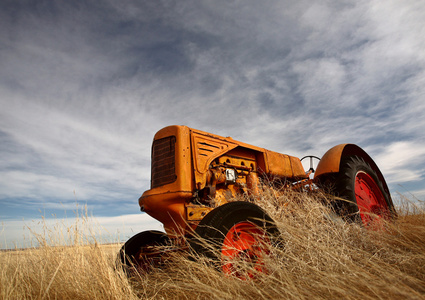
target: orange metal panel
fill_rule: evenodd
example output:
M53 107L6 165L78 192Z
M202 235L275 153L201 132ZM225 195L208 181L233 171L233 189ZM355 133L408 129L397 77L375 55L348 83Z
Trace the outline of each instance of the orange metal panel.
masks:
M211 207L207 207L199 205L186 205L186 209L187 219L189 221L201 221L205 215L209 213L209 212L214 209Z
M267 164L266 165L266 173L267 173L272 176L285 177L292 177L293 173L290 159L288 155L282 154L275 152L267 150L265 150Z
M206 183L206 173L208 170L209 166L214 159L223 154L236 147L238 145L232 142L217 138L210 134L209 135L205 135L200 132L192 131L192 152L195 169L195 179L196 185L198 189L202 189Z
M184 126L176 126L169 126L162 129L155 134L154 140L156 140L167 137L172 136L176 136L175 157L175 167L176 171L177 179L174 183L165 185L161 187L156 188L157 193L162 193L170 190L175 191L193 191L192 168L192 164L190 146L190 131L188 127Z
M305 171L299 158L293 156L289 156L291 162L291 166L293 174L293 177L298 178L308 178L308 175L306 175Z
M342 144L335 146L326 152L321 159L316 169L314 177L316 178L317 177L324 174L331 173L339 172L339 168L340 162L342 155L344 149L347 144Z
M191 154L190 149L190 132L188 127L184 126L170 126L162 129L155 134L154 140L156 140L172 136L176 136L175 155L175 170L177 178L174 182L145 191L139 200L139 204L143 211L163 223L166 231L170 234L175 231L177 232L186 226L185 221L185 203L190 201L194 189Z
M185 218L186 218L186 213L185 204L192 198L192 191L180 191L160 193L153 194L156 190L150 190L145 192L139 200L139 204L143 209L147 213L164 224L164 228L169 235L174 235L177 233L182 233L187 226Z

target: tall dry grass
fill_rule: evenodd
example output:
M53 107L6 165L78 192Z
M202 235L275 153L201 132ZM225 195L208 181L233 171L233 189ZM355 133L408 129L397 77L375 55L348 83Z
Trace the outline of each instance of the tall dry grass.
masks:
M177 254L163 267L147 275L140 275L128 280L121 269L115 267L115 258L120 245L99 245L86 239L79 239L69 247L46 245L40 248L0 253L0 294L2 299L218 299L304 299L308 298L329 299L343 298L348 299L425 299L425 215L423 208L416 206L404 199L404 205L399 211L399 217L393 224L387 224L385 231L368 231L355 224L348 224L334 217L329 209L323 204L328 200L320 194L311 195L290 192L276 197L270 190L257 203L267 211L276 222L281 233L279 243L271 247L270 254L263 260L268 273L257 274L254 280L243 280L226 276L218 271L204 258L192 259L183 253Z

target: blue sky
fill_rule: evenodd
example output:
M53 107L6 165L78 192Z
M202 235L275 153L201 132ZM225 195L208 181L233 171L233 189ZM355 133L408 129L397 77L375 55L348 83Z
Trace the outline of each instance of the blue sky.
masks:
M0 218L3 228L1 247L22 242L22 227L41 219L71 218L77 205L86 207L107 230L127 235L158 225L139 212L138 198L150 185L150 148L154 133L161 128L173 124L184 125L226 136L268 149L301 157L308 154L322 156L329 148L340 143L354 143L364 148L375 160L386 178L394 198L400 193L414 199L425 200L425 2L420 0L398 1L270 1L157 1L6 1L0 3Z

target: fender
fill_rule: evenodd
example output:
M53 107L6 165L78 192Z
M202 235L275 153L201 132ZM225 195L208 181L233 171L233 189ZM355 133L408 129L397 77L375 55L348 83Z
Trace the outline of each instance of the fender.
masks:
M373 160L363 149L358 146L354 144L340 144L330 149L324 154L319 163L314 174L314 181L316 182L328 175L339 172L340 164L343 157L349 156L356 155L363 158L371 167L376 173L378 177L383 184L384 190L390 195L388 187L383 175L376 164Z

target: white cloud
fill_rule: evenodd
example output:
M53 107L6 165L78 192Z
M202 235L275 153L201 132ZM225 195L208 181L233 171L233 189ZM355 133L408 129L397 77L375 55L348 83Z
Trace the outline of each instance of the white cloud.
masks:
M3 179L3 196L11 197L33 194L39 197L50 195L55 195L59 198L68 197L73 190L77 190L84 199L95 196L94 191L87 190L88 186L100 180L112 182L126 186L131 189L140 189L142 185L146 186L149 181L149 165L151 140L144 139L133 131L121 133L119 129L109 131L102 129L101 124L88 122L84 119L61 112L54 108L41 104L37 105L26 101L21 101L17 103L8 104L1 122L3 132L10 135L16 143L17 151L9 153L0 164L12 170L1 172ZM31 165L31 156L39 160L37 168ZM19 153L22 149L30 149L29 152ZM27 160L28 166L22 165ZM19 167L20 171L13 170Z
M402 183L410 181L417 181L422 180L425 173L425 144L415 141L405 141L401 142L396 142L385 146L376 157L375 160L386 177L389 183Z
M300 76L300 83L298 87L298 91L303 97L307 101L306 105L315 106L320 110L329 109L335 109L335 106L340 106L344 105L348 108L357 104L355 103L346 101L342 102L341 96L347 83L345 67L335 58L323 59L311 59L293 63L293 70L296 75Z

